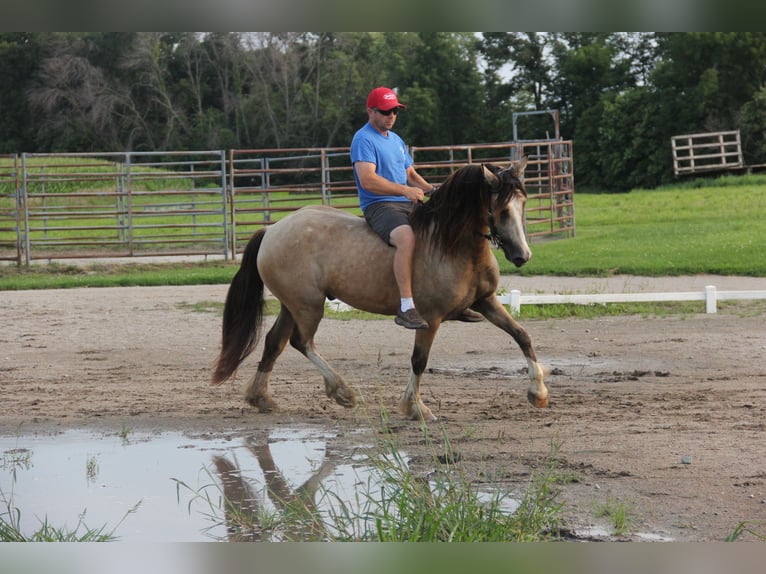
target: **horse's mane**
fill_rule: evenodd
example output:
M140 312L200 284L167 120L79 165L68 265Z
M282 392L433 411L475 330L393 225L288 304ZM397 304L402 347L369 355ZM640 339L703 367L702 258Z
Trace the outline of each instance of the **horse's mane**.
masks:
M497 202L504 204L519 190L524 194L524 187L515 169L505 169L489 164L471 164L461 168L449 176L441 186L435 191L427 202L418 204L410 215L410 222L418 238L425 236L430 229L432 233L431 239L434 246L447 256L454 254L463 240L487 229L492 195L497 193ZM497 176L499 181L493 187L485 177L484 166Z

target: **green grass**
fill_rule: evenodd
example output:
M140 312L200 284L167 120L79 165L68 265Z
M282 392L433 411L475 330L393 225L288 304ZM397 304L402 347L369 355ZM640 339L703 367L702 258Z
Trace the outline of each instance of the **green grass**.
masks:
M732 542L742 539L747 533L757 540L766 540L766 521L742 521L734 528L733 532L724 539L725 542Z
M576 196L577 235L572 238L533 243L533 259L519 271L499 255L503 274L595 276L605 276L618 273L655 276L705 273L766 277L766 176L743 176L736 178L723 178L698 186L687 185L651 190L638 190L624 194L581 194ZM0 265L0 290L48 288L181 284L221 284L230 282L238 267L237 263L218 261L195 264L146 264L127 261L119 265L33 265L27 268L10 264Z
M618 273L655 276L705 273L731 275L766 276L766 176L745 176L737 178L723 178L703 187L670 187L654 190L637 190L624 194L578 194L575 199L576 221L576 237L532 244L533 258L523 269L517 270L508 262L500 258L502 272L530 275L587 275L604 276Z
M596 516L609 519L613 528L612 534L616 536L622 536L628 534L633 526L633 521L629 505L610 496L608 496L606 501L596 505Z
M18 267L14 265L0 265L0 290L51 289L59 289L83 287L144 286L171 285L228 284L238 269L238 263L219 260L199 263L164 263L160 264L127 262L119 264L104 264L80 265L55 263L47 265L32 265L28 267Z

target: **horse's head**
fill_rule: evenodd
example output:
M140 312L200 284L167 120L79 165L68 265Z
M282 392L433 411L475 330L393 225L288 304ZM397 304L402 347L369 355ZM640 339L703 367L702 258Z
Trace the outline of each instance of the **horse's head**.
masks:
M503 251L505 257L517 267L521 267L531 259L531 251L526 240L524 228L525 208L527 195L522 176L528 160L525 156L521 161L511 163L509 167L502 167L490 164L483 164L482 168L489 195L488 213L489 238L495 246Z
M526 199L526 191L521 177L526 163L526 157L520 162L512 162L510 166L501 166L493 164L470 164L462 167L448 177L427 202L419 204L411 214L410 221L416 232L424 235L431 232L433 242L445 255L454 254L465 246L467 238L476 238L477 234L490 240L503 251L506 258L517 266L524 264L532 257L524 235L524 207Z

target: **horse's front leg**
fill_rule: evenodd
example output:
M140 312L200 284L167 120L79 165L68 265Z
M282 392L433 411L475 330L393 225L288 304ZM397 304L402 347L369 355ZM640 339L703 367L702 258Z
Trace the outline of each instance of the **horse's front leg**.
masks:
M528 367L528 375L531 382L527 392L527 397L530 403L536 407L543 408L548 407L548 391L544 383L545 369L538 361L528 333L508 312L495 295L489 298L476 303L474 307L482 313L492 323L511 335L522 351L527 361Z
M400 409L403 415L414 420L434 421L438 419L422 401L420 395L420 384L422 375L426 368L431 347L439 326L438 322L432 320L430 328L416 331L413 352L411 358L411 370L409 380L400 403Z

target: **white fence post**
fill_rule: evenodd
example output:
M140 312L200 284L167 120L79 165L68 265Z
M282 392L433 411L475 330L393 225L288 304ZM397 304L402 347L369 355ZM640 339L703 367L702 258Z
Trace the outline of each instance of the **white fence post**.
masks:
M510 292L511 297L510 302L511 312L515 314L519 314L521 305L521 290L515 289Z
M715 314L717 311L717 296L716 287L713 285L709 285L705 287L706 313L711 314Z

